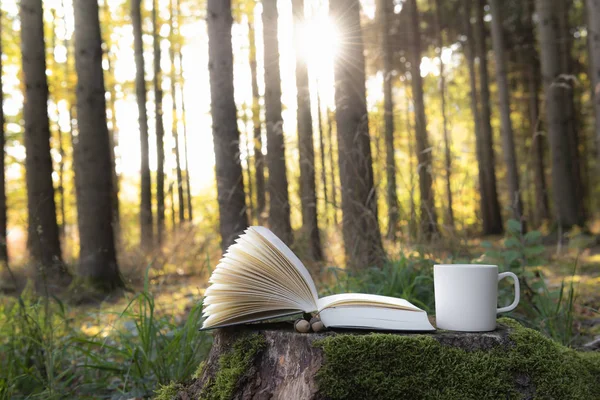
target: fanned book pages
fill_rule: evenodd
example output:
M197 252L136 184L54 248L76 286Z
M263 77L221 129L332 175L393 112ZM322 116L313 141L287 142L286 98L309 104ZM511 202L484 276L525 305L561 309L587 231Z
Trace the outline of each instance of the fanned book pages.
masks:
M352 293L335 295L319 298L314 282L306 268L298 258L278 237L265 227L255 226L249 228L230 246L212 274L209 281L210 285L205 292L203 329L209 329L254 322L302 313L318 313L325 327L352 328L378 330L426 331L434 330L427 317L427 313L404 299L376 295Z

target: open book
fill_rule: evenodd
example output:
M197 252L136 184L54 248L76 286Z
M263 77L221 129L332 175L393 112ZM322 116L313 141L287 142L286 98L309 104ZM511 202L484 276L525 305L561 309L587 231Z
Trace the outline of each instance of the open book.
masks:
M434 329L428 320L426 312L402 299L376 295L351 293L335 295L319 298L314 282L305 267L295 254L274 234L265 227L254 226L249 228L230 246L212 274L205 295L203 314L205 318L202 329L209 329L270 319L302 313L317 313L326 327L352 328L382 330L429 331Z

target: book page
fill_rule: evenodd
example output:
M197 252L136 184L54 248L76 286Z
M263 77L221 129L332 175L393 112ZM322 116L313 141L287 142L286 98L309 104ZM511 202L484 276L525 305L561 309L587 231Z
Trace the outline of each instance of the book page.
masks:
M363 306L392 308L410 311L422 311L421 309L415 306L406 300L393 297L383 296L370 294L350 293L322 297L317 303L319 312L320 311L327 308L338 307Z
M267 228L260 226L253 226L252 228L277 248L291 263L302 276L304 279L314 297L315 303L318 299L318 293L314 282L307 269L296 255L280 239Z
M247 323L267 318L297 313L317 311L317 294L315 285L307 270L286 245L265 227L250 227L227 250L209 279L210 285L205 292L203 312L204 320L203 329L240 323Z

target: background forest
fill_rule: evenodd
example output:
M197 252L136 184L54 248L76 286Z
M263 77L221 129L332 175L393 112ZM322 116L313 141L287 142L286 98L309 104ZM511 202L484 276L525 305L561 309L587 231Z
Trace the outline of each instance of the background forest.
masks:
M150 398L161 386L190 379L209 348L211 336L199 331L203 289L222 252L249 224L267 225L305 261L323 293L359 291L402 297L433 313L432 264L439 262L486 262L520 275L524 301L511 316L568 346L599 347L600 323L599 173L600 159L600 2L591 0L161 0L10 0L0 2L0 66L2 147L0 199L0 398L61 397Z

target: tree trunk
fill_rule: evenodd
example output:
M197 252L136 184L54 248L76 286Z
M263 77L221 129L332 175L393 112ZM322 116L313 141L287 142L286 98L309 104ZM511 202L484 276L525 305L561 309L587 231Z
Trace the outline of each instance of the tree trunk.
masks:
M162 102L163 95L162 86L162 75L160 63L161 59L161 51L160 44L161 40L160 31L160 26L158 12L158 0L153 0L152 16L153 36L153 62L154 70L153 79L155 107L155 128L157 156L156 188L157 214L157 240L159 245L162 243L165 223L165 200L164 185L165 181L164 166L165 161L164 144L164 132Z
M109 144L111 149L110 153L111 157L112 189L112 204L113 216L112 220L116 243L121 243L120 226L120 220L119 215L120 211L119 198L120 182L116 167L116 162L118 155L119 132L118 131L116 113L116 96L114 72L114 56L111 50L111 40L112 28L105 33L105 38L107 70L107 85L110 96L109 108L110 114ZM109 9L108 0L104 0L103 6L104 20L109 24L111 20L110 7Z
M78 141L75 147L75 169L80 247L79 276L97 288L107 292L123 286L116 259L114 236L112 224L112 181L109 137L107 125L105 91L102 63L102 53L98 3L85 0L74 0L75 30L75 57L77 77L77 95Z
M239 134L237 123L237 114L234 98L233 75L233 54L231 38L232 17L230 0L209 0L207 6L207 20L209 47L209 62L212 126L215 154L216 174L220 220L221 245L223 250L227 249L248 225L246 209L242 170L240 159Z
M134 41L134 47L136 70L135 84L138 109L139 117L138 115L140 133L141 153L141 189L140 212L141 240L141 247L147 250L152 248L153 234L152 198L151 179L149 163L149 141L147 111L146 107L147 97L143 51L142 29L141 16L141 0L131 0L131 13Z
M447 199L447 224L451 230L455 230L453 207L453 201L451 183L451 147L447 125L446 104L446 87L444 67L445 67L442 56L444 44L442 29L442 5L441 0L435 0L435 18L436 32L439 50L440 78L440 88L441 108L445 154L446 189Z
M595 138L598 162L600 163L600 0L586 0L588 20L588 39L590 66L590 80L593 86L592 91L594 104L595 120Z
M384 256L377 214L377 200L374 184L365 89L365 65L363 51L363 42L360 21L360 2L356 0L329 0L330 14L337 25L341 40L338 54L334 62L336 121L338 144L338 160L342 192L343 232L346 262L351 268L366 268L373 265L380 265Z
M263 0L263 10L262 17L263 21L265 85L265 112L267 131L267 159L269 175L268 186L270 204L269 209L269 224L272 231L285 243L289 245L293 240L290 219L290 207L288 193L288 183L286 171L285 152L285 143L283 129L281 97L281 82L279 65L278 22L277 0Z
M443 399L566 398L593 398L598 389L598 362L591 354L565 348L549 340L539 333L508 320L505 325L500 323L495 331L484 333L470 333L443 331L424 334L405 333L369 334L359 331L339 330L305 334L294 332L290 323L237 326L216 331L211 351L195 379L178 387L171 398L178 400L205 398L296 400L349 399ZM567 373L570 385L563 384ZM559 368L567 362L566 372ZM438 369L444 373L431 374Z
M333 209L333 214L334 224L337 228L338 222L338 209L337 202L335 173L334 152L334 147L333 143L334 139L333 130L333 119L332 112L328 107L326 111L327 115L327 121L328 127L327 131L328 139L328 146L330 171L331 191L331 201Z
M469 70L469 76L471 91L471 107L474 121L476 144L476 152L478 163L478 168L480 199L480 203L484 234L498 234L503 231L499 211L499 207L496 190L493 156L493 150L490 146L490 142L486 141L482 126L482 121L478 106L479 102L476 79L475 60L476 52L474 39L470 20L471 16L471 0L466 0L464 12L464 20L466 36L466 43L464 50ZM492 159L489 158L491 153Z
M540 226L542 222L550 218L550 214L545 170L544 155L546 147L546 136L542 134L540 127L539 103L538 96L540 88L539 60L538 62L535 41L535 34L533 24L534 4L534 0L528 0L527 5L526 26L525 26L528 42L530 46L523 51L525 59L527 79L528 95L529 122L532 138L532 157L534 177L535 197L535 204L536 204L534 217L536 226Z
M256 198L257 204L256 209L257 219L259 224L264 223L264 216L266 204L265 195L264 158L262 150L262 127L260 113L260 97L258 85L256 50L256 41L254 25L254 8L249 13L248 27L249 37L250 55L249 59L251 74L252 100L252 108L254 155L254 162L256 189Z
M252 134L248 128L248 116L246 110L246 104L244 103L242 115L243 127L243 133L245 136L244 142L245 144L246 162L246 166L248 187L248 215L251 226L254 220L254 214L255 210L254 203L254 192L251 167L250 144L253 141Z
M417 150L419 185L421 201L420 209L421 231L425 238L429 239L438 232L437 221L433 191L432 168L432 149L429 144L428 140L427 125L425 111L422 79L420 73L421 49L419 23L420 18L416 0L409 0L408 6L409 6L411 26L411 44L410 48L411 70L411 78L415 112L415 127Z
M5 153L5 121L3 111L4 95L2 78L3 74L2 56L3 54L2 41L0 40L0 148L3 152L0 156L0 171L2 175L0 178L0 264L4 266L8 266L7 235L7 216L6 193ZM2 37L2 25L0 22L0 38ZM0 9L0 21L2 20L2 12Z
M485 191L485 200L487 203L487 230L484 219L484 234L498 234L503 232L502 217L498 199L495 166L495 161L493 137L493 133L491 125L491 117L489 81L487 65L487 48L486 43L487 33L485 27L484 14L485 0L477 0L476 9L476 29L475 33L477 38L475 41L476 49L476 54L479 59L479 65L481 112L480 129L481 127L481 151L483 163L483 169L485 176L485 188L480 188L481 192Z
M175 56L176 50L175 45L175 41L179 36L175 29L179 29L179 25L175 25L176 20L174 13L173 0L170 0L170 17L169 21L170 27L170 47L169 52L171 67L170 76L172 107L172 134L174 138L175 144L174 150L176 163L176 169L177 189L179 212L179 220L181 224L185 219L185 206L183 190L183 180L180 156L179 134L178 127L177 99L176 92L176 71Z
M563 96L564 109L568 132L569 144L570 158L572 178L575 184L576 195L576 199L578 207L579 219L583 223L585 219L585 205L586 189L584 185L583 174L585 159L580 151L580 146L579 129L576 112L577 108L575 102L575 93L576 73L573 66L572 47L573 36L570 30L569 20L572 4L572 0L557 0L554 4L556 8L555 10L558 20L558 37L560 64L562 79L562 83L565 89Z
M513 129L512 125L508 82L506 68L506 64L503 33L501 5L498 0L490 0L492 17L492 38L496 64L496 76L501 122L502 145L507 171L507 179L510 196L509 197L514 217L518 221L523 222L523 215L521 195L519 187L519 180L517 156L515 150Z
M408 146L408 158L410 182L409 201L410 217L408 224L409 237L414 238L418 237L418 228L416 211L415 192L415 177L413 159L415 156L415 142L413 136L412 137L413 129L411 124L410 105L410 99L408 95L410 89L407 76L405 79L405 84L406 102L405 106L406 110L406 126Z
M558 80L561 73L557 31L558 24L552 0L536 0L536 10L539 20L538 31L541 53L541 69L544 87L546 111L546 120L551 152L552 178L554 200L557 223L563 230L582 223L578 209L576 184L573 180L572 166L570 160L570 150L568 114L564 104L565 92L570 90L563 87Z
M319 91L319 84L317 79L316 89L317 103L317 110L319 133L319 147L321 170L321 179L323 187L324 207L323 213L325 217L325 221L326 227L328 224L328 213L327 211L329 207L328 201L327 178L325 148L324 133L322 117L321 97Z
M318 261L322 260L323 256L317 219L317 205L315 175L315 166L314 145L309 83L307 64L302 53L300 44L302 31L301 27L304 22L304 0L292 0L292 7L294 19L294 30L296 58L297 117L300 176L300 193L302 213L302 226L309 239L310 254L312 259Z
M393 0L379 0L378 7L379 11L381 34L381 41L383 60L383 68L384 80L383 84L384 102L384 119L385 129L386 159L387 195L388 221L387 238L395 240L398 228L399 218L399 206L397 193L395 151L394 140L394 106L392 90L392 77L393 70L392 61L392 49L389 37L390 14L394 12L390 9L393 5Z
M184 159L186 166L185 178L186 186L186 191L188 215L188 219L191 223L193 219L192 198L191 191L189 167L188 150L188 142L187 129L186 114L184 90L185 86L183 67L183 57L180 48L178 54L180 70L181 104L181 115L183 130L184 152ZM179 2L177 2L178 6Z
M23 115L25 123L24 136L26 155L26 180L28 200L28 248L32 259L41 272L40 281L50 282L60 284L69 279L69 275L62 261L52 176L53 170L50 152L50 132L47 105L49 96L46 69L42 0L24 0L20 3L22 71L25 90L25 99L23 107Z

